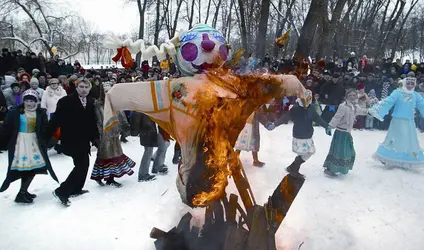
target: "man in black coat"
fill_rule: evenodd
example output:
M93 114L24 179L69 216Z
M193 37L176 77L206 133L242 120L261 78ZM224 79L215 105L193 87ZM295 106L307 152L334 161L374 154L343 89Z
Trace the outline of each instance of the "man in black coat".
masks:
M51 138L56 130L60 127L61 137L61 144L63 153L68 156L72 157L75 166L66 180L52 193L60 200L63 205L70 206L69 196L79 196L89 191L83 189L89 167L90 142L97 147L99 139L99 133L97 129L94 104L94 100L88 96L91 86L90 82L86 78L81 78L76 81L76 93L71 94L59 100L56 111L49 123L46 134L46 139Z
M7 109L7 105L5 97L2 91L0 89L0 127L6 115Z
M4 76L8 71L13 71L13 61L14 59L11 54L7 48L3 48L2 51L2 55L0 58L0 76Z
M345 94L345 90L342 85L342 80L339 74L335 73L333 77L327 75L326 78L328 79L324 85L320 88L321 93L321 97L322 103L326 105L321 117L325 122L329 123L337 111L339 105L343 102Z

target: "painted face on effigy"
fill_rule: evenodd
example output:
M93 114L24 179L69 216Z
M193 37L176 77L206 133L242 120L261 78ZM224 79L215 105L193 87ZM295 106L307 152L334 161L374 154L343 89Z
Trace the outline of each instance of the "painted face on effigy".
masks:
M192 29L181 34L179 38L180 44L176 49L177 54L173 59L182 73L187 76L192 76L198 73L201 73L209 69L218 67L229 58L229 46L226 42L221 32L205 24L198 24Z

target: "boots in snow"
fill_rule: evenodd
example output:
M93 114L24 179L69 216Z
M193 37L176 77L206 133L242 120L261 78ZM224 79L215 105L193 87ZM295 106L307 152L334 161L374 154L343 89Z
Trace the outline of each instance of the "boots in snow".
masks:
M304 177L304 175L300 174L299 171L301 165L305 162L301 157L302 156L297 156L292 164L286 168L287 172L294 176L300 176Z
M152 181L156 179L156 176L148 174L145 175L140 177L138 181L141 182L145 182Z
M172 161L173 164L178 164L179 160L181 156L181 150L179 149L175 149L174 151L174 155Z
M70 195L70 197L74 198L85 194L90 192L87 190L81 190L76 192L75 192Z
M118 188L121 188L123 185L117 182L113 179L109 180L107 180L106 183L106 185L111 186Z
M258 167L264 167L265 165L265 163L260 161L254 161L253 164L253 166Z
M72 204L71 203L69 199L61 195L55 190L54 192L53 190L53 196L59 200L63 206L68 207Z
M161 170L157 171L156 169L152 169L152 173L155 174L166 175L168 172L168 167L165 165L163 165Z
M60 144L55 144L54 146L54 150L58 153L56 154L62 154L62 149Z
M20 191L17 195L15 199L15 202L18 203L27 204L31 204L33 201L33 199L28 196L25 192Z
M38 195L32 194L26 191L25 194L26 196L32 199L35 199L37 196Z
M334 173L327 169L325 169L324 172L326 176L334 178L335 177L337 177L337 174Z
M120 140L121 142L125 143L129 142L128 141L125 136L121 135Z
M96 181L98 184L99 185L103 187L104 186L106 185L100 180L96 180Z

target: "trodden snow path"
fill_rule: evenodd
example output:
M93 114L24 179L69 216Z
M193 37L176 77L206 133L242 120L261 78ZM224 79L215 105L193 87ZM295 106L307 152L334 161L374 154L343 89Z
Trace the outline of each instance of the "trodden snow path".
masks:
M353 171L347 176L337 179L329 179L324 176L322 166L330 146L331 137L327 136L322 128L316 128L314 137L317 153L302 167L301 172L306 175L306 181L277 234L278 249L298 249L303 242L301 249L332 250L366 249L375 250L397 249L420 250L424 245L424 197L424 171L385 170L380 164L371 158L380 142L384 140L385 132L353 131L354 141L357 157ZM137 162L134 176L126 176L118 180L124 185L122 188L100 187L88 177L85 187L90 193L71 200L73 204L68 208L63 208L52 195L52 191L58 186L49 176L36 176L29 190L38 195L33 204L28 206L17 205L13 202L21 181L15 181L6 192L0 194L0 212L2 226L0 230L0 249L27 250L108 249L150 250L154 248L153 240L148 237L153 226L166 231L176 225L182 215L191 210L181 203L175 184L177 167L171 164L173 145L168 150L166 162L171 172L166 176L158 176L155 181L146 183L137 183L138 167L143 151L138 138L132 137L128 144L123 144L124 152ZM291 133L292 125L283 125L270 133L261 127L261 142L260 159L268 164L262 169L251 167L252 159L250 153L243 152L241 156L257 202L263 205L285 175L285 167L291 163L295 156L291 151ZM73 167L71 158L56 154L53 150L50 154L53 167L61 181L65 179ZM2 182L6 174L7 155L4 151L0 156L0 177ZM202 209L195 209L195 224L201 224ZM96 153L93 147L90 165L94 163ZM230 184L227 194L235 190L234 185ZM424 145L424 135L419 134L421 145Z

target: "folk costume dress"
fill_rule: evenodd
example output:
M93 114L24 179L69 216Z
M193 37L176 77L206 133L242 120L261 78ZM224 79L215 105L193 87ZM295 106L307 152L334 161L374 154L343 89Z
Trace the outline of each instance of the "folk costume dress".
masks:
M265 105L257 111L252 113L247 120L244 129L240 133L236 142L235 147L236 150L251 152L259 152L260 146L260 140L259 123L263 124L264 126L268 124L268 120L264 111Z
M313 138L314 129L313 126L314 121L322 127L326 129L327 134L331 134L331 130L329 130L329 126L318 114L315 107L311 102L312 100L312 93L310 90L306 90L304 94L306 102L304 103L299 99L296 100L296 104L292 107L289 114L294 124L293 129L292 151L297 154L295 159L290 166L285 169L293 175L300 175L299 170L302 164L310 158L316 151ZM283 123L281 120L275 122L274 126L278 126Z
M24 193L29 194L26 190L31 182L33 177L37 174L47 174L48 171L55 181L58 181L56 176L51 166L47 153L47 149L41 143L47 122L47 116L45 110L38 107L34 110L26 110L22 104L9 112L3 125L0 129L0 141L7 143L8 155L8 170L6 179L0 189L0 192L7 190L11 183L21 178L23 184L26 180L30 181L24 190L21 189ZM24 101L27 95L31 95L36 102L36 93L31 94L24 93L23 97Z
M330 149L323 166L325 169L335 175L339 173L345 175L352 169L355 161L356 155L353 143L353 139L351 133L355 120L356 116L361 115L367 115L367 110L359 107L359 106L348 101L346 101L338 106L339 108L329 124L331 127L336 129L331 144Z
M419 144L414 117L415 117L415 110L418 109L422 116L424 113L424 98L418 93L414 91L408 91L404 88L400 88L393 91L391 95L379 102L371 108L370 113L376 118L381 121L383 121L386 114L388 114L389 110L393 107L392 119L384 142L380 144L374 156L378 160L388 167L399 167L408 168L416 166L424 166L424 154Z
M120 126L114 126L110 131L104 132L101 136L100 144L97 152L97 156L90 179L98 181L105 179L106 181L110 179L119 178L126 174L131 175L135 172L131 169L137 164L123 153L120 140L119 138L120 134ZM125 123L129 126L124 113L122 110L119 114L119 119L120 123Z

